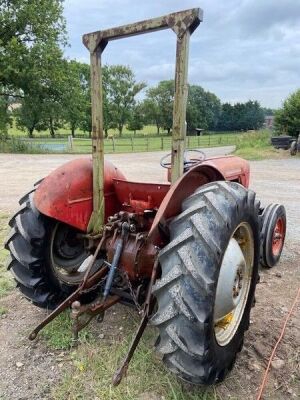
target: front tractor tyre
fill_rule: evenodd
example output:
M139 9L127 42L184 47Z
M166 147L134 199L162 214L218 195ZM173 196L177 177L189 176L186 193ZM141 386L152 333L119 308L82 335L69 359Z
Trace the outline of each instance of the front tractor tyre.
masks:
M79 237L79 231L72 227L47 217L39 212L33 203L34 190L23 197L19 202L21 206L17 213L13 216L9 223L11 230L8 236L5 246L10 253L8 268L12 273L19 289L25 297L36 305L43 308L52 309L56 307L75 290L83 278L84 272L80 270L82 263L89 254L85 251L83 239Z
M262 240L261 245L261 263L263 267L272 268L279 262L283 248L285 240L286 232L286 213L285 209L283 205L271 203L263 210L262 217L262 225L261 236Z
M161 276L154 285L153 292L157 300L157 310L152 319L152 323L159 328L159 335L156 345L166 365L182 379L195 384L211 384L221 381L232 368L237 356L243 345L244 332L248 329L251 306L253 302L258 275L260 240L260 226L259 203L255 198L255 193L237 183L227 182L215 182L200 187L182 203L182 213L170 222L170 243L158 254L161 268Z

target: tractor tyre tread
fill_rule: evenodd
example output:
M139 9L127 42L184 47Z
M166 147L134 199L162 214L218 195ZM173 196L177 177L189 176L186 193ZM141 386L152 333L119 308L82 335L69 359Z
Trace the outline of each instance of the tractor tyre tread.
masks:
M244 332L249 326L249 317L258 275L260 218L259 213L259 203L255 198L255 193L246 189L238 183L222 182L214 182L203 186L198 189L182 203L182 212L170 222L170 243L160 251L159 257L162 273L161 278L157 280L153 288L153 293L157 300L158 308L151 321L159 330L159 336L156 345L158 351L162 354L164 363L182 379L194 384L211 384L222 380L234 364L237 352L242 349ZM252 222L257 236L252 283L243 317L236 336L234 349L225 350L226 355L217 360L215 353L215 345L211 344L214 337L212 330L212 324L214 301L220 265L233 228L236 227L245 212Z
M48 275L45 258L46 232L49 220L36 209L33 202L34 189L21 198L20 203L21 207L11 219L9 223L11 230L5 242L5 248L10 251L7 268L11 271L19 289L24 296L38 306L42 308L53 309L61 302L62 298L61 290L55 286Z

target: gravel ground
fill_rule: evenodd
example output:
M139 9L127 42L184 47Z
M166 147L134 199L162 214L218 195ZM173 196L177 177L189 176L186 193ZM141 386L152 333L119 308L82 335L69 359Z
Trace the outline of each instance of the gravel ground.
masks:
M300 275L299 271L300 251L299 241L300 231L300 158L291 158L282 160L271 160L251 162L251 188L255 190L264 205L273 202L283 203L287 210L288 226L286 242L280 263L275 269L261 272L261 281L257 288L257 303L252 313L250 330L246 334L244 348L232 372L225 382L217 386L217 391L222 399L254 399L268 358L279 335L282 324L299 287ZM51 352L43 341L28 343L26 336L31 327L41 320L44 313L28 303L15 290L0 300L0 306L9 309L8 313L0 318L0 400L29 399L50 399L49 388L61 379L60 358L59 352ZM16 209L18 198L31 187L32 183L44 176L59 165L76 156L46 155L8 155L0 154L0 179L1 183L0 202L0 212L10 213ZM285 336L278 349L277 359L270 372L264 399L300 399L300 376L299 372L300 358L300 340L299 303L287 327ZM107 158L115 163L130 178L145 180L163 180L166 172L159 167L158 161L163 153L109 155ZM214 154L228 153L230 149L213 149ZM122 308L115 307L118 313L122 313Z

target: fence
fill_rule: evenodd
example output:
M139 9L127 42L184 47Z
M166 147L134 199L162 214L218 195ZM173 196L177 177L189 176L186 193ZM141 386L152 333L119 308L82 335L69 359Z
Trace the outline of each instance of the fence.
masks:
M112 138L104 140L105 152L110 153L137 152L150 151L171 150L172 137L153 137L135 138L131 137L129 138ZM234 134L220 134L218 135L196 136L187 136L186 143L186 148L196 148L211 147L231 145L235 145L240 135ZM73 152L91 152L91 140L87 139L73 139L71 148Z
M92 149L92 143L91 139L85 138L73 138L70 136L66 138L18 138L12 139L24 145L24 152L32 152L36 153L40 152L55 153L91 153ZM172 141L171 136L144 137L108 138L104 140L105 153L145 152L149 151L170 150ZM232 133L226 134L218 134L199 136L187 136L186 141L186 147L190 149L231 145L235 145L240 135Z

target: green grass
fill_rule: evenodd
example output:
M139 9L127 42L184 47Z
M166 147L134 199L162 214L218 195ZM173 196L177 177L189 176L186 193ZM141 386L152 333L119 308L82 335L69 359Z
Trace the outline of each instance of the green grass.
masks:
M154 351L154 344L157 334L154 328L148 327L138 347L130 364L127 375L118 387L113 387L111 382L114 374L126 354L136 329L139 323L139 317L129 309L125 307L118 306L117 310L113 308L108 311L103 323L98 323L94 320L85 331L81 331L79 348L70 348L72 343L71 328L71 322L68 311L57 318L41 332L41 337L51 349L64 350L64 355L61 361L70 367L64 369L64 373L61 380L53 387L51 398L58 400L81 400L85 399L126 400L138 400L142 394L150 393L157 395L160 399L171 400L215 400L219 399L214 387L205 389L185 384L169 371L165 367ZM103 336L99 338L99 332L104 332ZM147 399L146 395L143 399Z
M0 213L0 297L2 297L8 293L15 285L11 275L6 269L7 258L8 256L8 251L4 249L3 245L8 231L8 228L7 223L9 218L8 215L2 213L1 215Z
M259 130L261 131L251 132L245 133L239 136L236 143L236 148L235 155L239 156L248 160L257 160L268 159L281 158L287 154L281 151L274 149L270 142L271 135L268 130Z
M218 399L214 388L204 389L184 384L165 368L153 351L153 345L156 334L151 327L147 329L138 347L130 364L127 375L119 386L113 387L111 383L112 378L121 361L125 355L134 333L134 325L138 325L136 317L133 321L129 321L131 327L130 332L126 328L122 338L116 336L115 332L104 342L87 343L80 346L77 350L72 352L72 369L66 373L61 382L53 391L52 395L54 399L59 400L103 399L108 400L138 400L142 394L150 393L156 395L165 400L209 400Z
M2 316L6 314L7 314L8 310L6 307L4 307L0 306L0 316Z
M59 315L57 318L56 318L48 325L41 331L41 336L46 340L48 344L52 349L59 350L63 350L70 349L74 343L72 333L72 322L70 318L70 314L69 310ZM88 341L88 339L93 340L88 328L88 327L79 332L79 339L82 344Z

